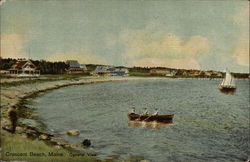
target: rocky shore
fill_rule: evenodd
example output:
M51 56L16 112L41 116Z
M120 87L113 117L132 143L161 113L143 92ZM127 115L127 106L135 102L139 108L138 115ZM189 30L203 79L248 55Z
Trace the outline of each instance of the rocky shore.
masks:
M61 138L56 137L52 134L46 133L46 126L40 122L36 120L36 115L31 108L24 106L29 102L28 99L39 96L48 91L64 87L76 85L80 85L98 83L112 81L122 81L139 80L143 80L166 79L164 78L151 78L129 77L81 77L81 78L66 80L60 80L41 82L33 82L29 84L23 84L12 86L2 86L1 89L1 121L2 135L7 132L8 126L7 111L11 104L17 107L18 120L18 124L16 129L16 133L19 134L25 138L41 140L50 145L56 148L62 148L70 150L79 150L79 148L87 147L82 144L71 144L65 141ZM96 153L92 152L86 152L85 155L92 156L96 156Z

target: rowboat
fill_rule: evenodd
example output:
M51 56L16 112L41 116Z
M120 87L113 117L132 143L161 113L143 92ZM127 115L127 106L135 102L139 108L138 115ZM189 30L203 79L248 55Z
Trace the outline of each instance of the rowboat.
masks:
M152 122L157 121L155 122L166 123L170 123L173 119L174 114L162 115L152 115L144 114L146 115L141 115L134 113L130 113L127 115L129 120L132 121L139 121Z

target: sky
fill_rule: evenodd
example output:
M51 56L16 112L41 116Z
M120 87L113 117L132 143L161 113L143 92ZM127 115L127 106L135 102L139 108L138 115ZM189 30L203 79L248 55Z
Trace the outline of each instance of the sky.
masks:
M29 58L37 60L43 59L51 61L64 61L70 59L74 59L85 64L103 64L131 66L153 67L160 66L164 67L222 71L227 68L233 72L249 72L249 1L245 0L220 0L216 1L210 0L6 0L1 2L1 57L5 58L9 57L14 58Z

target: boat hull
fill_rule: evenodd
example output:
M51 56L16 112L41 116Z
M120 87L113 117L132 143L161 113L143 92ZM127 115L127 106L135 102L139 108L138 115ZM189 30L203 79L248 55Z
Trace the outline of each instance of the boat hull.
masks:
M236 87L221 87L219 88L221 92L227 93L234 92L236 91Z
M173 116L173 114L169 115L141 115L133 113L129 113L131 114L128 114L128 119L132 121L139 121L152 122L157 121L155 122L166 123L170 123L173 119L174 114Z

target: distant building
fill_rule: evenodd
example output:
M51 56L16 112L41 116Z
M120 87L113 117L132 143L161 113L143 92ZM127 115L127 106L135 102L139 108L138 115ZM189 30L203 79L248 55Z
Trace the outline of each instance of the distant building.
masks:
M172 70L168 72L165 76L170 77L172 77L176 75L177 71L176 70Z
M93 73L90 74L94 75L98 75L113 76L128 76L129 71L128 70L126 67L122 67L106 66L97 66L95 70L91 72Z
M109 69L113 67L110 66L96 66L95 70L90 73L93 75L110 75L110 73Z
M77 62L79 61L73 60L67 60L66 63L69 67L68 68L67 72L70 73L80 73L84 72L84 68L87 69L86 66L84 67Z
M184 76L188 76L188 75L187 71L183 71L182 74Z
M189 70L188 73L189 76L193 76L193 77L201 75L200 74L200 70Z
M111 70L110 73L112 76L128 76L129 74L129 72L127 68L125 67L117 67L110 69Z
M9 70L9 74L12 76L23 77L30 77L39 76L40 74L40 70L38 70L36 65L30 60L17 60L17 61L14 65L13 64Z

